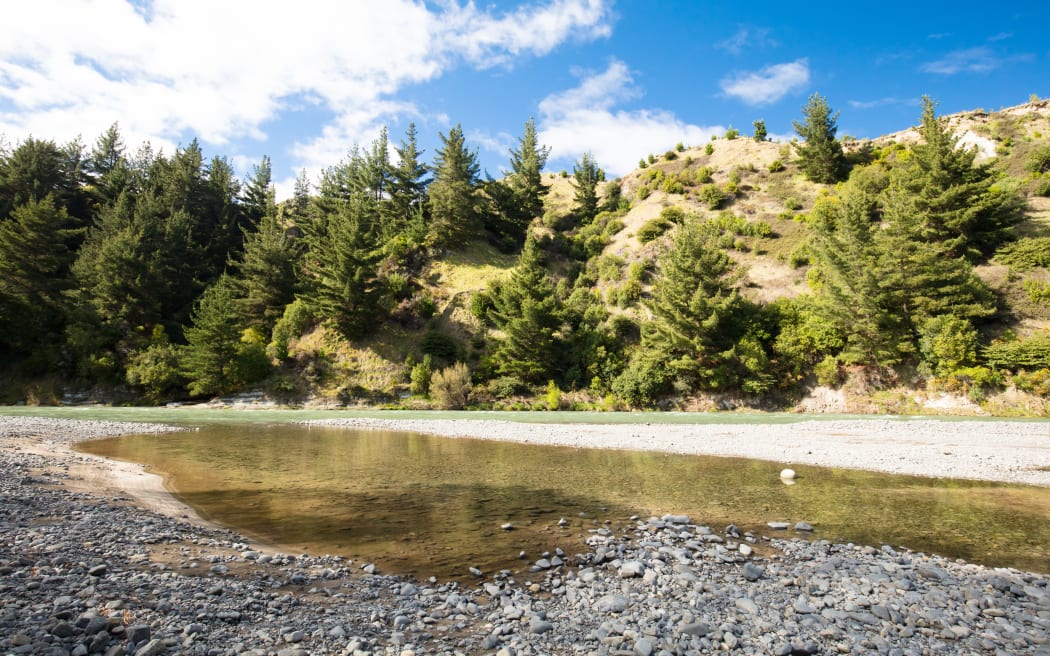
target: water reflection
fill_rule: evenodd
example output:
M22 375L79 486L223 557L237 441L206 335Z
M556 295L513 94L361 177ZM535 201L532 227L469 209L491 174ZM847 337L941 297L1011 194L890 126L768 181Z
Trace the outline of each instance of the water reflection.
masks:
M469 565L488 571L523 568L519 551L536 560L541 552L560 547L571 554L582 549L587 530L603 525L622 526L631 514L686 513L719 529L729 523L758 531L770 520L807 521L817 526L816 537L874 545L887 543L1000 565L1050 572L1050 489L963 481L951 481L799 466L796 485L784 485L779 464L760 461L620 451L587 450L436 437L415 434L281 425L214 425L193 433L121 437L82 444L84 451L139 462L165 473L170 487L205 516L288 550L333 553L379 562L386 571L420 575L461 576Z

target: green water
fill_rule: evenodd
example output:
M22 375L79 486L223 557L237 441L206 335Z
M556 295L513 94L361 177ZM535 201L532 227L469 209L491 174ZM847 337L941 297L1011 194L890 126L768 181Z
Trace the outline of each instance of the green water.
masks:
M606 450L588 450L409 434L264 423L270 412L230 414L230 422L213 418L196 432L152 436L130 436L83 443L81 448L96 454L143 463L164 474L171 490L207 517L290 552L331 553L376 562L384 572L459 577L472 565L489 572L504 568L520 570L528 564L516 557L524 549L530 561L559 546L570 554L581 551L589 529L623 527L631 515L683 513L720 531L728 523L767 534L766 521L808 521L817 527L816 537L859 544L904 546L992 565L1050 572L1050 488L922 478L800 465L797 485L786 486L779 479L780 464L761 461ZM141 416L136 419L175 421L169 417ZM545 413L533 416L547 420L559 416ZM507 521L516 529L500 530Z

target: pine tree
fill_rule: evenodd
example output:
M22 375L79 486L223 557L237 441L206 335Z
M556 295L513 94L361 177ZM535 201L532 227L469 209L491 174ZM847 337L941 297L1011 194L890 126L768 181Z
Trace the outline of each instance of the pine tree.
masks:
M921 239L943 243L951 257L962 255L973 261L990 254L1013 234L1013 226L1022 219L1023 203L1018 194L1007 185L1001 184L1003 175L995 171L989 163L975 164L976 149L959 148L958 140L936 116L934 102L924 96L920 132L923 141L911 147L911 157L894 171L895 183L915 199L912 210L921 214L923 225Z
M97 140L87 159L86 167L95 190L96 200L100 205L113 202L121 192L127 190L131 183L131 171L125 153L125 145L117 123L113 123Z
M286 306L294 300L298 279L298 264L300 256L299 242L286 234L272 212L263 217L257 229L245 235L245 248L239 258L230 262L235 274L232 278L237 296L235 302L243 324L250 327L257 327L265 334L269 334L274 324L282 315Z
M511 159L511 171L508 177L508 183L513 192L517 215L510 217L515 223L527 225L529 221L543 214L543 200L550 188L542 182L542 171L546 164L550 151L549 147L539 145L535 127L535 120L531 117L525 124L524 132L517 148L510 151Z
M305 271L310 276L307 298L316 315L332 320L343 335L349 338L361 337L375 329L377 309L383 292L377 273L380 254L374 241L378 210L376 203L366 195L359 194L327 219L326 230L308 236L310 249Z
M574 211L581 223L588 223L596 215L598 206L597 185L601 176L596 162L590 153L584 153L580 160L575 163L573 171L574 203Z
M753 122L754 131L753 140L756 142L763 142L767 140L768 134L765 121L760 119Z
M263 217L273 212L271 205L273 196L272 169L270 158L264 155L259 164L254 167L252 174L243 188L241 196L241 205L245 220L242 224L253 229L258 226Z
M659 354L674 377L688 384L691 388L716 389L728 387L739 381L732 351L741 334L738 320L745 303L738 290L739 277L728 255L716 246L715 233L701 220L688 220L678 228L671 247L658 259L658 272L648 306L653 315L653 321L647 325L643 338L647 349Z
M847 163L841 145L836 138L838 113L832 115L826 99L815 92L803 108L804 122L793 122L794 130L804 141L794 144L799 157L799 165L806 177L811 181L823 183L831 183L841 180L847 171Z
M388 238L402 231L426 205L426 190L430 180L428 176L429 169L421 160L423 151L418 148L415 123L409 125L405 137L395 149L398 156L398 163L393 167L387 202L383 204L381 211L383 219L384 233Z
M212 395L228 391L236 383L235 364L241 334L234 302L234 290L230 280L224 276L204 292L195 306L191 318L192 324L185 328L186 346L183 350L181 362L184 374L190 381L188 389L193 396Z
M462 129L458 124L446 135L438 133L443 144L436 154L434 166L434 179L429 188L429 206L431 218L430 240L437 245L448 245L469 240L479 233L481 226L480 202L477 192L479 177L479 167L476 151L470 151L467 147Z
M69 267L74 257L67 244L73 236L81 232L63 208L57 207L52 196L48 195L41 200L31 200L15 209L8 220L0 221L0 353L6 348L25 353L35 348L44 348L58 336L66 313L64 292L70 288Z
M534 239L530 235L526 241L517 265L510 279L503 283L494 295L491 316L505 336L496 349L495 357L500 374L516 377L525 382L540 383L559 376L559 341L557 333L561 325L562 310Z

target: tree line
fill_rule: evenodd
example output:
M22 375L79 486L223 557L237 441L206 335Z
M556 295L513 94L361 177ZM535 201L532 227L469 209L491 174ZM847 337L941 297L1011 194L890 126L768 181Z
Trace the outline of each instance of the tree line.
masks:
M276 371L296 368L289 346L319 325L351 343L394 325L421 333L418 349L406 354L404 383L423 396L435 382L465 404L471 383L478 398L501 399L547 389L583 390L614 405L643 406L704 391L788 397L806 382L834 383L852 368L891 377L905 369L978 387L995 383L999 371L1018 371L1020 360L1046 366L1035 341L1011 361L1002 345L990 344L985 329L1001 316L1001 303L973 269L1010 239L1024 209L1021 198L989 164L977 164L936 116L933 101L924 100L919 144L890 149L860 164L845 158L826 99L813 95L796 126L798 171L813 181L839 184L820 197L809 214L810 294L761 304L744 294L744 273L730 254L746 222L672 211L664 219L670 235L654 260L634 262L626 272L602 254L631 205L588 153L574 165L572 208L556 211L545 207L544 170L549 154L529 119L500 179L485 176L459 125L440 135L440 146L427 164L412 125L394 146L386 131L324 171L316 185L300 174L291 199L277 204L267 157L241 182L225 157L205 158L196 140L167 156L144 145L129 153L115 124L90 147L31 138L0 152L0 364L15 381L57 374L79 386L121 386L150 401L219 394L272 380ZM472 295L468 306L477 324L470 349L434 326L435 300L422 276L428 264L482 241L519 258L511 275ZM617 307L597 290L611 265L623 282Z

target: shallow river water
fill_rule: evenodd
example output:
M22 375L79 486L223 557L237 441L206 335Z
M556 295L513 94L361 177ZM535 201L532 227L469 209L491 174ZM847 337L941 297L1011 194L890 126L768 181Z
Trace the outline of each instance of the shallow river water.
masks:
M794 531L770 531L765 522L804 520L816 526L814 537L858 544L902 546L982 563L1050 572L1050 488L925 478L802 466L795 486L779 481L780 464L763 461L625 451L572 449L404 433L308 427L295 424L207 424L195 432L113 438L79 444L78 448L98 455L139 462L164 475L169 489L206 517L291 553L331 553L377 563L383 572L460 578L471 565L486 571L524 568L546 551L581 552L588 531L602 525L620 527L633 515L686 514L720 532L729 523L767 535L795 536Z

